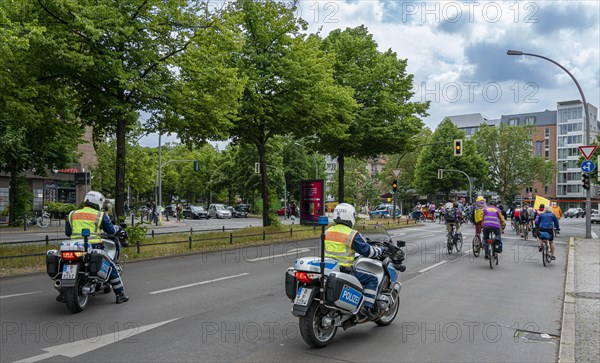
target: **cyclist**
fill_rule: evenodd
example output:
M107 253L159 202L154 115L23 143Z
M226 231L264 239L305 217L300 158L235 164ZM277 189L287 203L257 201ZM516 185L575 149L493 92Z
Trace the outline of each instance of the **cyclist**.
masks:
M447 226L448 235L451 236L454 229L456 234L460 234L460 227L461 213L458 206L458 202L450 202L446 204L444 213L446 226Z
M483 220L484 214L484 210L487 206L485 200L482 196L477 196L476 202L472 208L471 220L475 225L475 230L476 235L480 235L482 227Z
M554 229L556 229L557 234L560 230L559 223L558 219L549 207L546 211L544 204L540 204L540 210L545 210L540 214L539 214L535 221L535 225L539 228L539 232L547 232L550 236L549 240L550 246L551 260L555 260L554 252L555 250L553 239L554 239ZM539 251L542 252L542 247L541 240L538 238Z
M529 208L529 204L524 204L524 205L520 213L520 236L524 238L524 233L525 231L529 226L530 221L534 218L533 210Z
M502 231L505 227L505 221L503 216L497 205L497 201L491 201L488 207L484 208L483 227L483 233L484 241L487 241L490 237L490 232L493 232L498 239L500 247L498 253L502 253L502 242L501 235ZM489 248L487 248L485 258L488 259L490 258L490 253Z

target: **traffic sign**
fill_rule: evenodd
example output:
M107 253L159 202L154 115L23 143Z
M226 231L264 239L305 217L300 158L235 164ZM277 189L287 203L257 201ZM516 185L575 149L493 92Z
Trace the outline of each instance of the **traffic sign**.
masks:
M593 161L589 160L585 160L581 165L581 168L583 172L588 173L593 172L591 171L595 170L596 166Z
M394 177L394 178L398 178L399 174L400 176L401 169L392 169L392 173Z
M589 160L597 148L597 145L590 145L588 146L579 146L579 149L585 158Z

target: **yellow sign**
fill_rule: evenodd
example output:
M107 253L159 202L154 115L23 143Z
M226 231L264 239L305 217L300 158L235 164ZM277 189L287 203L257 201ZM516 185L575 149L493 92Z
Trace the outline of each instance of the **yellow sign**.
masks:
M387 198L387 202L391 202L391 198Z
M550 200L547 199L538 195L535 200L534 205L534 209L537 210L538 210L540 205L543 204L547 207L550 206Z

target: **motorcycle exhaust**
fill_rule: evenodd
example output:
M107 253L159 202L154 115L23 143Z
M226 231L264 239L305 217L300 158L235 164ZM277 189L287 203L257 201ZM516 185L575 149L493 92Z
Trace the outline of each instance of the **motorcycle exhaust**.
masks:
M334 321L332 317L326 316L327 317L323 317L321 321L321 325L325 328L328 328L332 326Z
M91 285L89 286L83 286L81 289L83 294L85 295L89 295L94 293L95 291L95 285Z
M390 304L390 300L388 296L384 295L381 295L377 298L376 303L380 311L384 311L387 310Z
M59 280L55 280L54 284L54 288L58 290L62 289L61 288L61 281Z

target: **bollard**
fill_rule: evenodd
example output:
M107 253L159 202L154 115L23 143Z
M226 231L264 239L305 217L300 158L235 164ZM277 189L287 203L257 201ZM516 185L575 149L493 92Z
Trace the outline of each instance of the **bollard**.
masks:
M49 244L49 236L47 235L45 235L45 243L47 247Z
M193 233L193 229L194 228L190 227L190 237Z
M153 239L154 237L154 230L155 229L151 230L151 235Z
M24 227L24 231L27 231L27 219L26 215L23 215Z
M134 223L134 214L132 214L131 217L131 224L133 227Z
M223 226L222 229L223 232L225 232L225 226Z
M137 254L140 254L140 243L139 239L136 243L137 250Z
M293 230L292 226L290 229L290 238L292 238Z
M263 231L263 241L266 240L266 234L264 228Z
M230 240L229 243L232 244L233 242L233 235L230 231L229 240Z
M192 238L191 233L188 237L189 248L191 251L192 247Z

